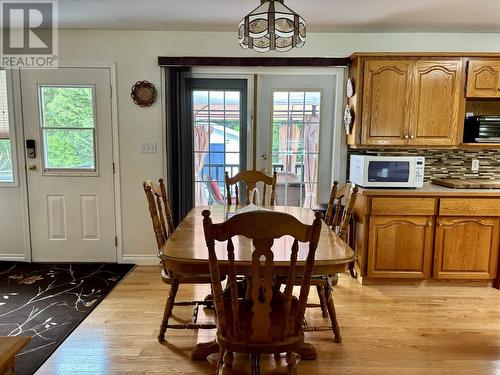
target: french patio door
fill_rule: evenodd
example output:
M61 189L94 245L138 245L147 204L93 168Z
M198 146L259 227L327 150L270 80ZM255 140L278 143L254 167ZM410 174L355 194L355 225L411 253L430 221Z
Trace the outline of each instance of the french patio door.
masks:
M65 261L116 261L115 214L113 176L113 152L109 69L79 68L62 68L46 70L21 70L21 77L24 129L26 144L26 157L32 252L33 261L60 262Z
M276 204L311 207L319 203L328 202L330 188L332 183L333 147L336 77L332 75L264 75L259 75L258 86L258 98L256 141L256 168L270 174L277 171Z

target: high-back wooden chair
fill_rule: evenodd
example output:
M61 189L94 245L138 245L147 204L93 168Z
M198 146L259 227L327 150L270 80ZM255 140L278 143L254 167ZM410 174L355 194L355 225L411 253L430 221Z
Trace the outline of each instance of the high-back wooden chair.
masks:
M175 298L180 284L210 284L211 280L209 275L187 275L175 273L168 269L163 259L162 249L169 237L174 231L174 225L163 179L160 179L158 184L152 181L144 181L143 187L147 200L158 250L158 255L161 260L161 273L162 281L170 286L169 294L165 305L163 317L158 338L161 343L165 340L165 333L167 328L184 329L216 328L214 324L197 324L198 309L200 305L208 306L212 304L211 298L201 301L175 302ZM187 306L193 305L194 309L191 323L183 324L168 324L174 306Z
M337 180L335 181L331 190L330 199L324 220L341 239L347 242L350 221L356 199L358 189L353 183L347 183L339 189ZM307 307L320 307L324 318L329 318L330 320L335 342L341 342L341 334L336 315L335 307L332 294L333 288L337 283L338 279L338 275L313 275L311 285L316 286L320 304L309 303ZM322 328L309 326L304 329L313 331L322 330ZM350 262L349 269L352 276L354 269L354 264ZM299 276L296 280L296 285L300 285L301 280Z
M338 181L335 181L332 187L329 201L325 217L325 221L345 243L348 241L349 227L358 191L357 185L348 182L340 188L338 186ZM333 288L338 283L338 275L315 275L312 283L316 285L323 317L329 317L336 342L341 342L341 335L338 323L332 294ZM354 262L351 262L348 266L351 276L355 278ZM311 306L317 306L312 303Z
M295 350L303 343L303 322L314 263L315 253L320 235L322 223L322 214L318 212L312 225L305 225L289 214L278 212L256 211L235 215L223 223L213 224L208 210L204 210L202 214L206 242L208 250L213 293L217 319L217 340L220 347L218 367L224 374L229 373L232 366L234 352L251 354L252 374L260 374L259 358L261 354L273 354L286 353L289 374L296 374ZM253 240L254 250L252 254L251 273L248 279L246 297L238 297L237 280L234 263L234 249L233 240L234 236L244 236ZM284 292L280 291L273 268L273 241L287 234L294 238L290 253L290 264ZM220 242L227 241L228 279L229 297L225 298L220 279L219 265L215 245L216 241ZM310 242L298 300L292 293L296 276L295 271L299 246L298 242Z
M228 172L225 172L225 179L227 200L227 204L231 205L234 200L231 196L231 186L234 185L236 206L240 204L240 199L239 194L238 183L242 182L246 184L246 204L254 203L258 202L250 202L250 192L256 187L258 182L263 182L262 206L266 204L266 194L267 186L271 187L270 205L273 206L275 202L276 178L276 172L274 172L272 177L260 171L252 170L242 171L230 178Z

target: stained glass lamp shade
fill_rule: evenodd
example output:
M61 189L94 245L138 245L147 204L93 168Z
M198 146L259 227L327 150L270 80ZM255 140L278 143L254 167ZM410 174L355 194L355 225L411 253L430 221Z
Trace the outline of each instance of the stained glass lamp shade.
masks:
M253 49L259 52L266 52L270 50L275 50L280 52L284 52L294 48L300 48L305 44L306 32L305 20L285 5L282 0L261 0L261 4L240 22L238 32L240 45L245 49Z

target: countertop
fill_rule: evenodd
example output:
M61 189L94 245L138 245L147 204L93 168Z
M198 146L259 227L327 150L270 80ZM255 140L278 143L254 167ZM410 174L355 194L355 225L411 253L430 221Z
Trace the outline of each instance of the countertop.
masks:
M500 189L459 189L449 188L432 184L433 183L425 183L423 188L412 189L398 188L359 188L359 193L368 196L457 196L461 197L465 196L484 197L496 197L500 198Z

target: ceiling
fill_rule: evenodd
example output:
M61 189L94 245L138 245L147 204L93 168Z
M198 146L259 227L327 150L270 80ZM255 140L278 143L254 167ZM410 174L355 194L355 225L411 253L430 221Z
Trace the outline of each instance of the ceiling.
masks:
M313 0L284 0L286 4L302 16L307 21L308 31L317 32L500 32L500 0ZM185 0L181 1L169 0L59 0L59 28L87 29L164 30L201 31L235 31L239 21L259 4L259 0Z

